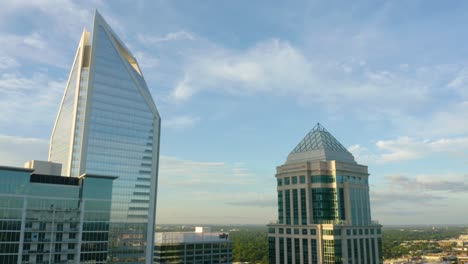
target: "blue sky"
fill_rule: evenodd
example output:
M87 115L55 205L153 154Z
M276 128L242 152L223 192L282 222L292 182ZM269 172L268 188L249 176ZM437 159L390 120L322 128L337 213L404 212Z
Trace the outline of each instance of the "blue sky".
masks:
M282 164L288 154L316 122L321 122L339 141L353 152L358 162L369 166L373 217L384 224L433 224L466 223L468 179L468 51L466 32L468 2L414 1L355 1L346 4L340 1L60 1L0 1L0 122L0 159L2 164L19 166L28 159L47 159L48 142L78 42L83 28L91 29L93 11L96 7L137 58L163 118L160 178L158 198L158 223L266 223L276 218L275 167Z

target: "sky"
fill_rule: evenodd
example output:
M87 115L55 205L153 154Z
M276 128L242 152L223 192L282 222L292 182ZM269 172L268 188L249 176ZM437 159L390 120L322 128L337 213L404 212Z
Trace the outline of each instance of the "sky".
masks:
M98 10L137 58L162 118L161 148L157 210L157 224L265 224L277 218L275 169L284 163L288 154L318 121L353 153L359 163L369 166L372 216L382 224L466 224L468 192L468 73L467 2L419 1L216 1L104 1L0 0L0 161L1 165L20 166L29 159L47 160L49 139L83 27L91 30L94 8Z

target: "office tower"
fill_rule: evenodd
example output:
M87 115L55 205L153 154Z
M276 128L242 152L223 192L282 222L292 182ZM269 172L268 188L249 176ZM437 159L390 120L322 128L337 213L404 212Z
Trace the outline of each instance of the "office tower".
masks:
M5 264L83 263L91 263L100 264L106 263L108 239L110 209L112 190L112 183L115 178L99 175L84 174L79 177L68 177L46 174L45 171L53 170L61 165L35 161L26 168L0 166L0 263Z
M92 35L85 30L82 35L68 80L65 92L51 137L49 160L62 164L62 175L76 177L86 174L114 176L111 208L108 259L112 263L151 263L153 251L157 180L159 148L160 118L139 66L135 58L100 15L96 11Z
M352 154L325 129L318 123L293 150L288 156L285 164L277 167L277 173L278 221L269 225L269 257L270 263L325 264L333 263L354 264L382 264L382 254L381 225L371 219L371 214L369 198L368 171L367 167L356 163Z
M232 263L232 243L229 238L229 234L222 232L211 232L210 228L200 227L196 227L195 232L160 232L156 233L154 251L154 264L172 263L197 264L227 264Z

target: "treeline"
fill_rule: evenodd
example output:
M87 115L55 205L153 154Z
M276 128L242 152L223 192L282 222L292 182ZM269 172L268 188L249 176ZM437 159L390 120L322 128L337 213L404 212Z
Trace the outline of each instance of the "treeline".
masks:
M411 245L403 246L400 244L406 241L425 240L429 241L432 240L441 240L455 238L467 231L467 227L448 227L444 228L383 228L383 253L384 259L397 258L406 255L411 251L422 250L429 252L437 252L441 250L436 247L435 243L423 243L416 245Z
M264 229L257 229L243 230L230 232L230 238L233 243L233 262L246 262L255 263L268 264L268 245L267 232L266 228Z
M401 243L406 241L423 240L441 240L458 237L460 234L467 233L467 227L427 228L383 228L383 253L384 259L396 258L408 254L409 251L422 250L432 252L441 251L437 248L435 243L424 243L407 246L402 246ZM266 226L214 226L212 231L218 231L229 232L229 237L233 243L233 262L244 262L268 264L268 247L267 230ZM179 227L173 226L171 227L165 226L163 231L191 231L194 227Z

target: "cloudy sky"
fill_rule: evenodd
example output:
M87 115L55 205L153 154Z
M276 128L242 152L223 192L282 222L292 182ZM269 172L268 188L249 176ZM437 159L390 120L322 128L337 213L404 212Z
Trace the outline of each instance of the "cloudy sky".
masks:
M0 0L0 162L4 165L20 166L28 159L47 159L48 141L83 27L91 30L94 7L98 10L137 57L163 119L160 174L158 196L158 223L249 223L264 224L276 218L275 167L282 164L288 154L316 122L320 122L355 155L359 163L369 165L373 217L384 224L434 224L467 223L468 177L468 71L467 18L468 2L418 1L355 1L346 5L340 1L70 1Z

